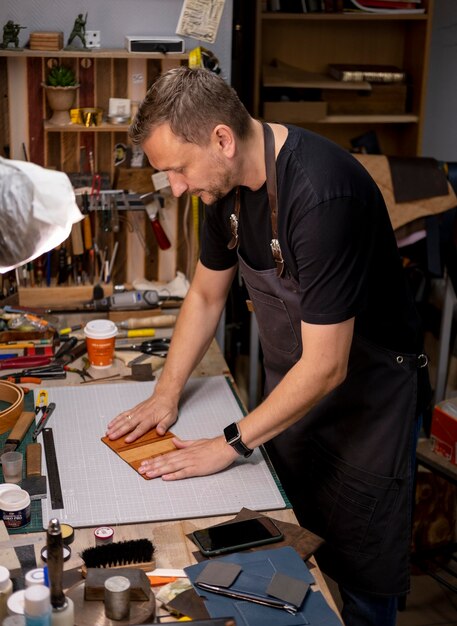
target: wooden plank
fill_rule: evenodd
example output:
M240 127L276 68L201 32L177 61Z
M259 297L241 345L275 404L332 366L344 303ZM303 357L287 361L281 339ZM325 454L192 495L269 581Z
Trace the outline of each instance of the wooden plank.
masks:
M9 122L8 109L9 105L8 100L8 85L7 66L7 62L5 58L1 58L0 61L0 156L9 157Z
M27 88L28 100L27 104L29 125L29 160L40 165L45 165L43 119L45 118L44 95L41 84L44 79L45 70L41 59L35 58L29 58L27 61Z

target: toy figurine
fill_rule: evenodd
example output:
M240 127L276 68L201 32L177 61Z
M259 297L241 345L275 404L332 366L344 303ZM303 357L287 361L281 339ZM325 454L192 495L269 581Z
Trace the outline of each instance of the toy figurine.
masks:
M83 48L86 48L86 33L87 11L84 17L81 12L76 18L70 35L67 43L67 47L70 47L72 43L75 38L79 38L82 44Z
M7 48L11 42L17 49L19 46L19 33L21 29L27 28L13 22L13 20L9 20L3 27L3 39L0 45L1 48Z

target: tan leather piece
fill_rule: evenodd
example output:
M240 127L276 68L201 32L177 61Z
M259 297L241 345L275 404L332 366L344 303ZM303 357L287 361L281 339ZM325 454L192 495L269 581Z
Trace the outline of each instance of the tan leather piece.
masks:
M10 406L0 412L0 435L11 429L23 411L24 405L24 391L20 386L5 380L0 380L0 400L9 404Z
M397 203L394 197L393 186L389 163L387 157L383 155L368 155L358 154L353 156L365 167L377 184L380 189L386 203L393 229L395 230L414 220L443 212L456 206L457 202L457 196L448 182L448 196L437 196L412 202L405 202Z

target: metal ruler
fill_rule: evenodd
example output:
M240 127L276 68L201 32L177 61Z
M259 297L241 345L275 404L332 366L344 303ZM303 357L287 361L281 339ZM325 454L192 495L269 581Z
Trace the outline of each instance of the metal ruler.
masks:
M53 432L51 428L44 428L42 431L45 454L50 495L51 499L51 508L54 510L64 508L64 504L57 461Z

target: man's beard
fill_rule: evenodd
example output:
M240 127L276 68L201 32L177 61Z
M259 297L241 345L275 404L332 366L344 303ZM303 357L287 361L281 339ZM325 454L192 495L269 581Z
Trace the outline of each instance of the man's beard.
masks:
M193 195L198 195L206 205L213 204L223 198L232 190L235 185L233 181L232 177L229 173L225 173L220 176L218 181L214 183L207 189L200 189L190 193Z

